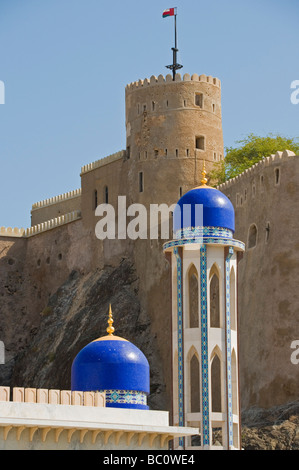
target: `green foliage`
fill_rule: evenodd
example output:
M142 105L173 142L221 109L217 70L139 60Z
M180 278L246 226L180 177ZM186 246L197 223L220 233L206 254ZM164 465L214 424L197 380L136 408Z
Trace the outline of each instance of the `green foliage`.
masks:
M262 159L276 153L278 151L291 150L297 155L299 155L299 141L293 138L289 138L271 134L265 137L260 137L250 133L249 136L242 140L236 142L239 147L229 147L225 149L226 155L224 160L215 164L213 169L209 176L216 186L234 177L243 172Z
M52 307L48 306L47 307L46 306L40 314L41 316L45 317L50 315L54 312L53 311Z

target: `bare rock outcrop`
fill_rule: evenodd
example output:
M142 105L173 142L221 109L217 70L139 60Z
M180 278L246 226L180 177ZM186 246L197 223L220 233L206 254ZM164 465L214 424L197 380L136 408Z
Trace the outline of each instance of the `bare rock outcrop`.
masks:
M299 450L299 401L295 401L290 403L275 407L268 410L253 408L246 410L243 414L242 437L242 446L244 450Z

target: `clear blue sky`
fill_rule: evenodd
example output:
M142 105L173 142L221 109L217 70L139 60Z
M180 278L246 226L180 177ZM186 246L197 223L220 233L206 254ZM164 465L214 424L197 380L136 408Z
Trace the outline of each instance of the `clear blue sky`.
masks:
M299 136L299 105L292 105L290 99L290 83L299 78L299 43L298 38L299 0L178 0L174 2L152 0L148 2L116 0L110 2L99 0L0 0L0 79L5 85L5 104L0 106L0 158L1 162L0 207L0 226L30 227L30 210L33 203L80 187L80 170L83 165L125 148L125 85L133 81L169 73L165 66L172 62L173 30L173 18L162 19L162 10L172 7L178 7L178 36L179 60L183 65L182 73L213 75L222 81L222 101L224 144L230 146L250 133L265 135L271 132L293 137Z

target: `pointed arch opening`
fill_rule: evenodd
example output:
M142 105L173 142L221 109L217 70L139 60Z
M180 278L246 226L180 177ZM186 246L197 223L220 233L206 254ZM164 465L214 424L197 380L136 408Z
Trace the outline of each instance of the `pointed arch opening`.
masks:
M174 424L176 427L179 423L179 419L178 416L179 412L178 397L179 397L178 388L178 352L179 351L175 350L173 360L173 414Z
M212 408L212 412L222 412L222 396L221 391L222 387L221 378L221 356L217 347L212 357L211 364L211 386Z
M237 325L236 310L237 312L236 305L236 281L235 270L233 266L232 267L230 273L230 311L231 323L231 327L232 331L237 329Z
M210 291L210 327L220 328L221 324L220 313L220 285L219 278L220 280L219 270L216 264L211 267L209 279L210 279L209 285Z
M248 236L248 249L254 248L256 246L257 242L257 226L254 224L253 224L249 227Z
M238 414L238 397L237 376L237 359L235 349L233 349L232 352L231 358L232 378L232 409L234 414Z
M188 355L189 369L189 387L190 392L189 399L190 400L189 404L189 408L191 413L195 413L200 412L201 407L200 406L200 364L198 355L195 349L191 348Z
M189 328L199 328L199 313L198 315L199 307L199 294L198 277L198 273L193 263L189 268L188 275L188 295L189 313L188 317L189 321Z

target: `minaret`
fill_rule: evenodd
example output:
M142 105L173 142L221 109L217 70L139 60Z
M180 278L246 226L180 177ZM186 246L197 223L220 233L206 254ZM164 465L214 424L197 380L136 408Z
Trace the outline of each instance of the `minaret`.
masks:
M173 424L181 426L197 426L201 434L175 443L175 448L196 449L240 449L240 422L238 352L237 287L237 277L238 261L244 250L244 244L232 238L235 228L233 207L229 199L217 189L207 186L206 172L204 167L201 185L189 191L178 201L174 214L174 240L164 244L164 251L171 264L172 288L172 354L173 388Z

